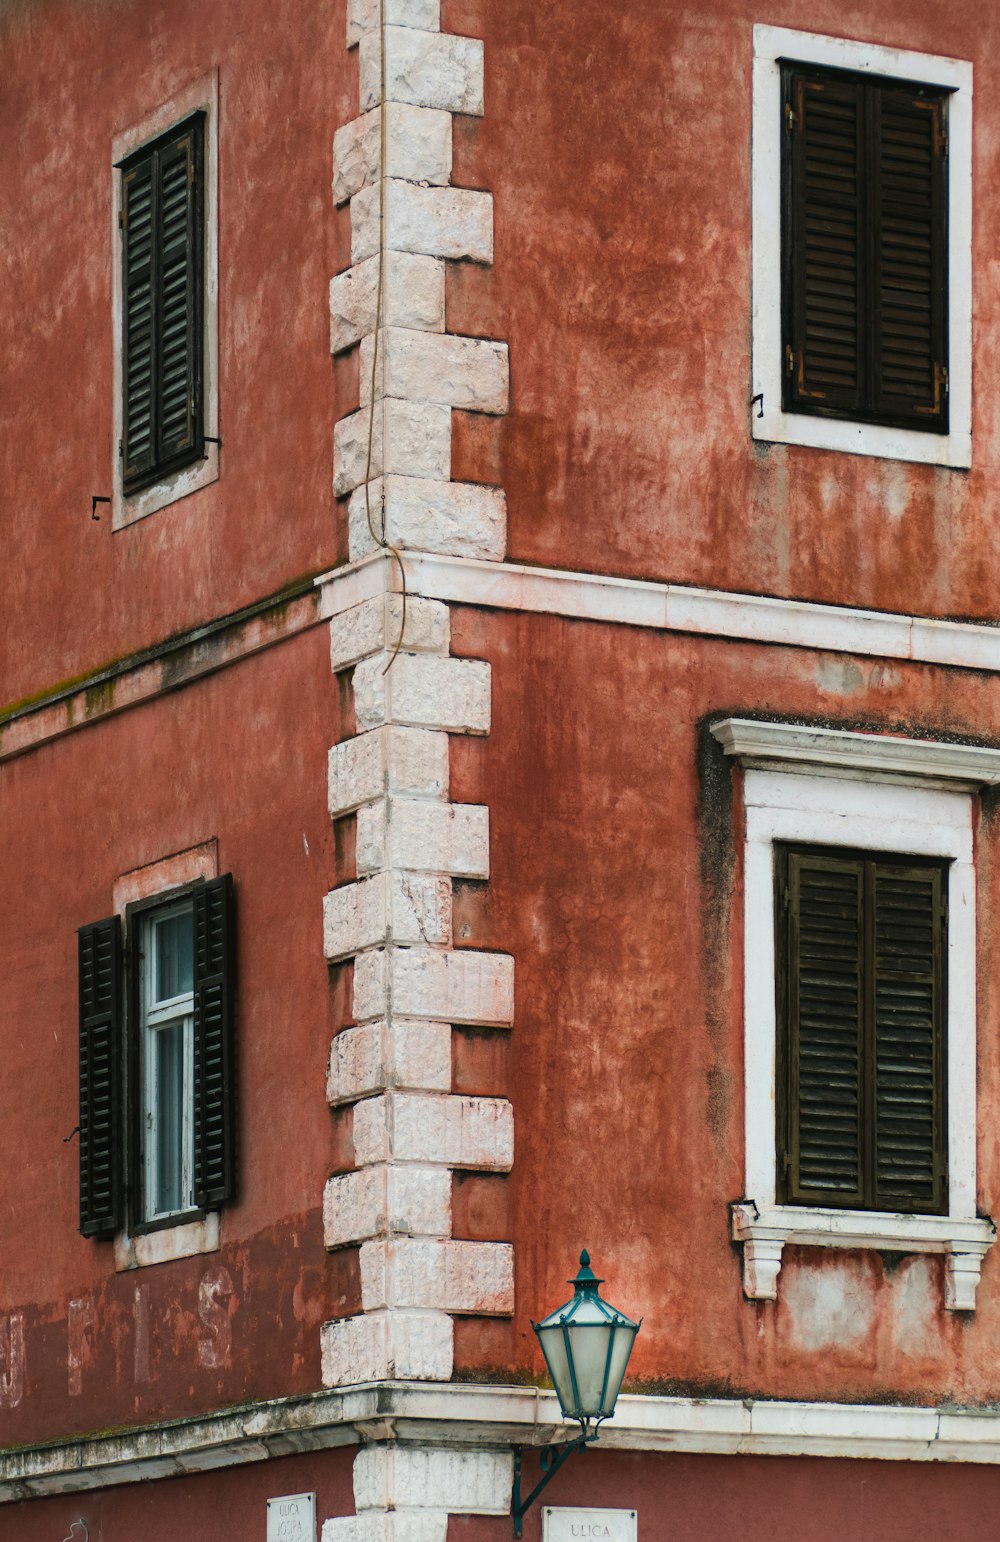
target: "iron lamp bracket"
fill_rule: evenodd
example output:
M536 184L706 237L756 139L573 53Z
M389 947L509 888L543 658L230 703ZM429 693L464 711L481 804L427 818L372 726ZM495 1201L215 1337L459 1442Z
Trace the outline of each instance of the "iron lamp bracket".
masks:
M513 1533L516 1540L522 1537L524 1515L573 1452L584 1448L598 1439L598 1425L591 1428L582 1425L580 1435L570 1442L539 1448L539 1458L542 1475L540 1480L522 1500L521 1479L523 1448L514 1448L514 1471L512 1501Z

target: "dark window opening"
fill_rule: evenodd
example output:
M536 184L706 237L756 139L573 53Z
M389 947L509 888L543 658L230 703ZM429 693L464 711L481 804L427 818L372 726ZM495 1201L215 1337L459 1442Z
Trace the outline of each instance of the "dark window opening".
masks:
M947 274L948 92L936 88L787 63L782 65L782 222L783 410L947 434L948 430L948 279Z
M947 1210L945 1026L946 1014L947 864L936 860L777 846L776 850L776 970L778 1029L778 1177L783 1202L858 1209L939 1214Z
M204 114L200 112L121 163L123 437L121 448L123 488L128 494L204 457L203 377L204 353Z

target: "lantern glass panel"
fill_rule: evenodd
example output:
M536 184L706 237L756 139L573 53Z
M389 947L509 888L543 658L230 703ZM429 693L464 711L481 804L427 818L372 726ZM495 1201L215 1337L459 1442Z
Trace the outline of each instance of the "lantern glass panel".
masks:
M637 1330L634 1326L619 1325L614 1332L614 1342L612 1346L607 1386L600 1412L601 1417L608 1417L612 1415L634 1342Z
M549 1326L539 1326L537 1333L560 1404L564 1416L572 1416L575 1411L572 1381L566 1351L566 1346L563 1327L559 1323Z
M612 1333L611 1325L605 1320L599 1324L574 1321L567 1330L570 1341L570 1350L575 1370L579 1401L578 1413L589 1418L600 1417L602 1410L602 1397Z

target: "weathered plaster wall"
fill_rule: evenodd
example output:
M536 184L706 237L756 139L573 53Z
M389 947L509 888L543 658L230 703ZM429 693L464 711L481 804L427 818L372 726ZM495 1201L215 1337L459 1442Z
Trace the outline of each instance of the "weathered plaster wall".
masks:
M490 882L456 885L454 926L464 945L512 953L518 970L514 1033L492 1067L483 1055L469 1073L483 1091L512 1098L518 1153L509 1183L518 1294L513 1323L456 1323L456 1376L542 1375L528 1320L561 1301L580 1246L590 1247L611 1299L646 1319L629 1372L657 1389L794 1397L990 1401L1000 1393L1000 1258L987 1255L975 1318L964 1322L943 1311L941 1260L790 1249L775 1306L752 1306L742 1300L739 1256L728 1240L726 1207L743 1185L741 814L731 772L701 726L709 715L735 711L941 735L999 736L1000 681L970 674L674 636L538 617L502 616L465 609L452 611L452 652L491 662L495 689L491 736L452 743L452 797L489 804L492 846ZM979 838L979 1202L987 1212L1000 1213L1000 1145L994 1113L1000 1089L996 1026L1000 1005L990 943L1000 904L995 815L985 811ZM479 1234L506 1235L506 1207L475 1219Z
M188 1536L192 1542L207 1542L232 1536L256 1539L265 1536L267 1498L315 1491L318 1513L339 1515L353 1511L351 1473L353 1453L349 1448L253 1463L198 1476L134 1484L93 1494L82 1494L9 1506L0 1513L0 1539L7 1542L57 1542L68 1533L72 1522L83 1519L89 1528L90 1542L118 1542L141 1537L146 1542L176 1542L177 1536ZM83 1531L73 1532L74 1542L83 1542Z
M0 169L5 302L0 311L0 356L3 360L0 457L5 553L0 580L0 707L282 587L287 581L336 562L347 547L333 513L331 432L336 410L326 297L334 239L330 156L334 128L355 112L356 78L344 57L344 0L322 7L289 0L176 0L151 6L140 0L27 0L0 13L0 53L4 81L0 119L8 152ZM112 138L215 67L219 70L220 338L222 473L219 482L132 527L112 534L107 507L98 523L90 518L91 494L110 494L112 470L112 265L119 259L112 233Z
M785 0L764 10L739 0L664 5L653 0L611 8L602 0L539 7L530 1L444 0L443 26L486 39L486 119L456 122L454 181L493 190L496 215L495 264L489 269L453 264L448 275L449 327L510 342L512 409L504 419L455 417L454 476L504 484L509 506L509 555L516 560L937 615L998 616L994 487L1000 458L1000 425L991 364L1000 338L999 213L990 192L997 179L999 12L964 0L944 8L930 0L841 5L832 0ZM782 446L754 446L750 436L750 186L752 25L759 21L969 59L974 62L974 464L970 474Z
M909 1542L916 1536L963 1537L972 1542L986 1542L992 1535L993 1518L1000 1491L1000 1475L995 1468L964 1466L926 1468L910 1463L886 1462L610 1453L597 1449L571 1460L524 1519L524 1542L540 1542L542 1505L611 1507L637 1510L639 1542L702 1542L736 1532L748 1542L767 1542L775 1536L800 1538L804 1542L837 1542L848 1536L855 1542ZM452 1516L447 1542L509 1542L510 1520Z
M350 1304L349 1273L324 1251L320 1205L330 1160L330 1118L323 1095L329 1039L329 986L317 918L336 863L325 795L327 749L338 731L338 699L329 672L327 629L320 626L276 648L141 708L102 722L0 767L0 976L4 981L0 1028L4 1057L0 1163L0 1445L217 1408L225 1403L315 1389L320 1385L320 1323ZM77 1123L77 926L110 914L116 876L216 837L220 870L234 873L238 908L239 1203L222 1212L220 1252L115 1275L111 1244L86 1241L77 1234L78 1143L65 1140Z

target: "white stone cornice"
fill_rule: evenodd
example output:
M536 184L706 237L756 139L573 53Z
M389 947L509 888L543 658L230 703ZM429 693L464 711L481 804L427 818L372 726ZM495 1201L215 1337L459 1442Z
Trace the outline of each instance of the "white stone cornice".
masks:
M986 747L767 721L728 718L715 724L710 730L728 755L739 759L747 767L768 770L800 771L813 776L859 775L868 780L890 780L921 784L947 785L961 791L1000 783L1000 750Z
M517 1446L539 1446L569 1438L572 1428L561 1421L555 1394L530 1387L386 1381L230 1409L193 1419L0 1453L0 1503L95 1489L348 1445L376 1442L502 1451ZM1000 1409L622 1395L613 1420L602 1428L598 1450L801 1456L1000 1464Z
M456 604L546 614L681 633L1000 673L1000 625L951 621L598 574L412 551L406 554L407 592ZM378 554L319 577L324 613L332 616L382 589L381 578L370 566L388 560Z

